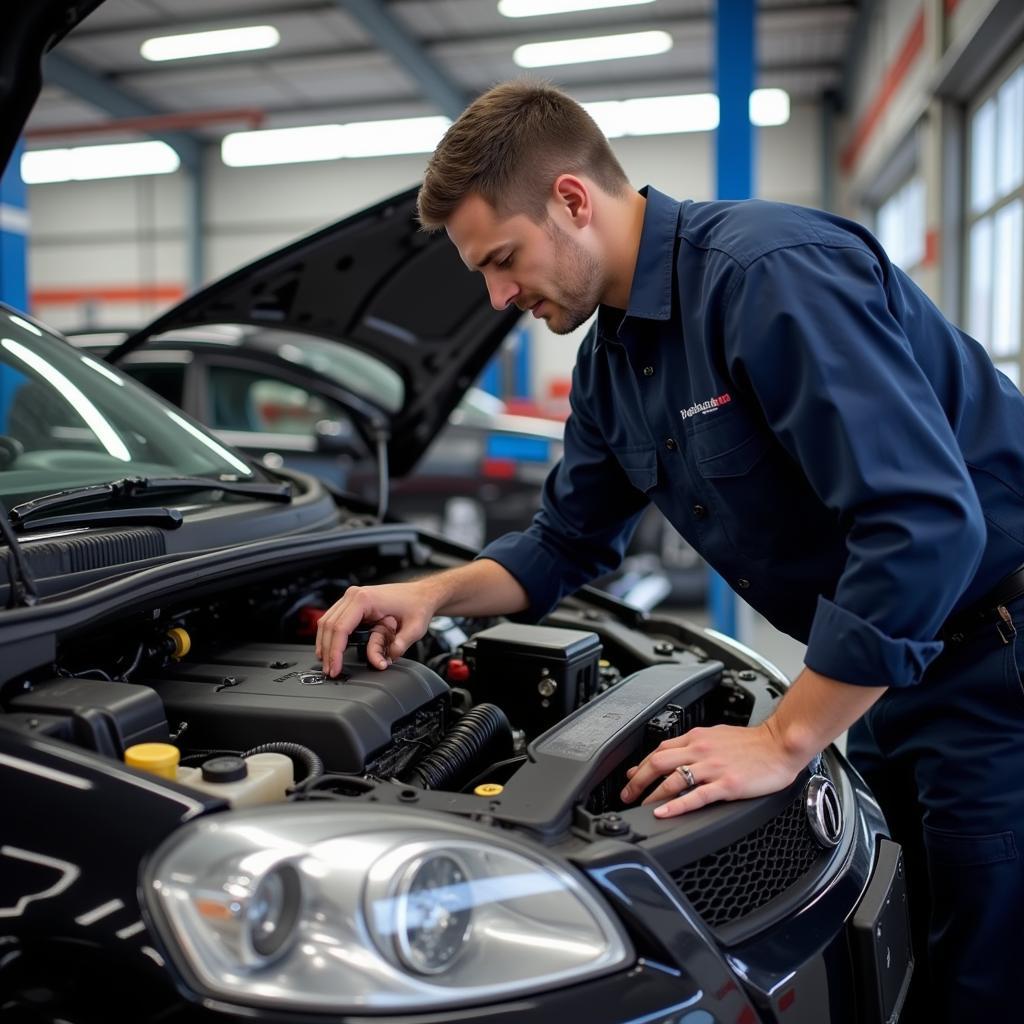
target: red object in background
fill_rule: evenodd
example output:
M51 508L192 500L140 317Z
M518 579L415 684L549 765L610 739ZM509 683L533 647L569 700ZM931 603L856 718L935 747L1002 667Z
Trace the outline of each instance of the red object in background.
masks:
M296 632L299 637L314 637L317 631L318 623L328 609L312 606L307 606L300 609L297 613L297 621Z
M458 658L453 658L449 660L446 671L447 679L449 683L456 684L464 682L468 680L470 676L470 670L466 662Z
M515 461L511 459L495 458L484 458L481 463L481 472L484 477L495 479L514 479L516 474L516 465Z

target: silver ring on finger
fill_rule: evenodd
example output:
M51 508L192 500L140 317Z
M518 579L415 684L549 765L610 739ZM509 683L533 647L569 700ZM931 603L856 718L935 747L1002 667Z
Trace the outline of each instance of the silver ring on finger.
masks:
M683 779L686 784L686 789L693 789L697 784L695 777L689 765L679 765L675 770Z

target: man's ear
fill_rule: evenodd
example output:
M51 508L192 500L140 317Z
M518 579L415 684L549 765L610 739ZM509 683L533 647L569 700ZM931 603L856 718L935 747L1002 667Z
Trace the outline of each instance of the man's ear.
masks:
M588 226L593 216L593 201L590 187L580 178L571 174L562 174L557 177L552 186L552 199L563 217L567 217L573 226L579 228Z

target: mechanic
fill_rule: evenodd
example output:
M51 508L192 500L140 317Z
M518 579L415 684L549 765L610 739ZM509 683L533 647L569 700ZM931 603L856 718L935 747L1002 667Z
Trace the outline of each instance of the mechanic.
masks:
M417 205L424 230L445 228L467 266L483 274L495 309L513 303L566 334L598 314L577 355L563 459L547 479L541 507L528 531L499 538L469 565L409 583L349 589L320 621L316 651L329 675L339 672L347 636L362 623L374 623L368 658L381 669L423 635L434 614L542 616L564 595L617 565L642 511L650 501L748 603L776 626L807 644L805 667L769 719L760 726L697 728L664 744L631 771L623 800L643 798L660 818L785 788L814 756L850 726L849 754L871 784L906 855L918 957L919 1013L929 1021L1018 1019L1016 963L1024 895L1024 687L1024 396L996 370L982 346L951 325L860 225L827 213L767 202L676 202L652 188L634 191L600 130L577 103L545 84L513 81L483 94L453 123L430 160Z

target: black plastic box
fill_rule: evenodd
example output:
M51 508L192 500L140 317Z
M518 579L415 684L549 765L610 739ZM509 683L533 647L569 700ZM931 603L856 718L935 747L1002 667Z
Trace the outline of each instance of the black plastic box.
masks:
M477 633L463 645L464 656L472 669L472 689L476 700L495 702L505 709L513 726L524 730L531 738L549 728L592 697L597 687L601 642L595 633L551 627L503 623Z

